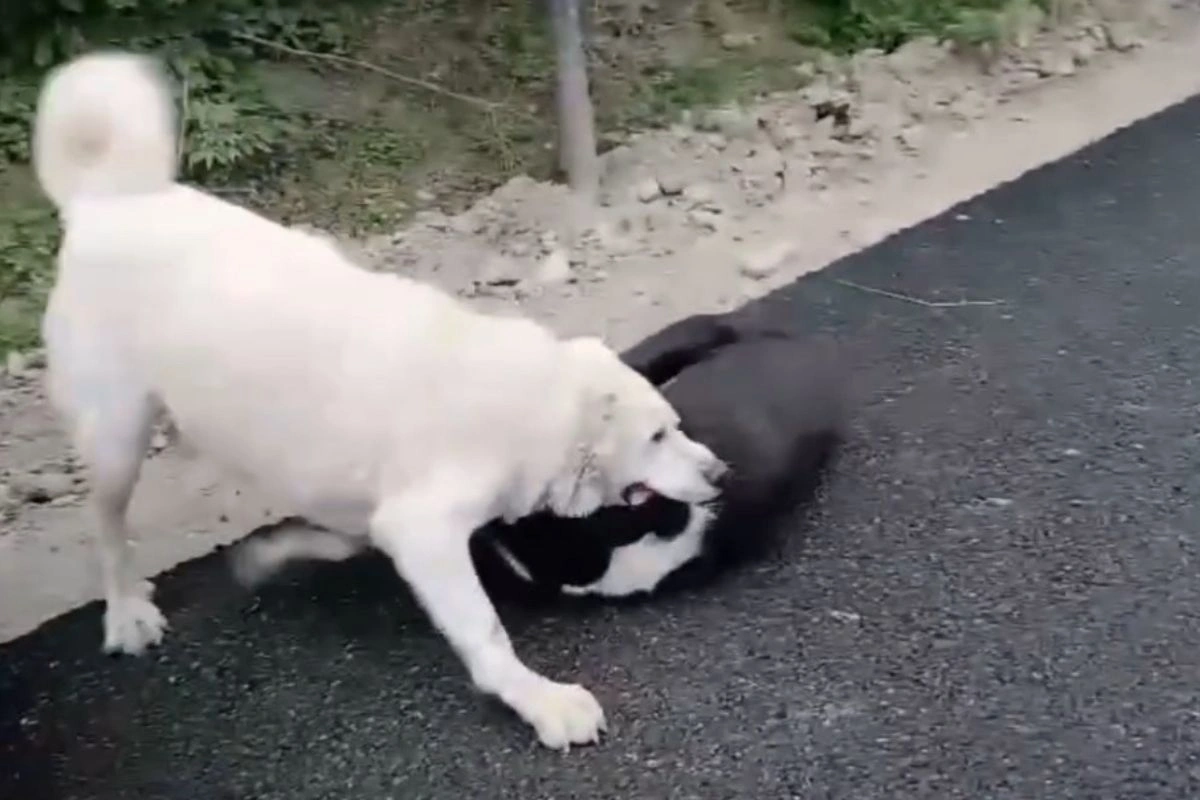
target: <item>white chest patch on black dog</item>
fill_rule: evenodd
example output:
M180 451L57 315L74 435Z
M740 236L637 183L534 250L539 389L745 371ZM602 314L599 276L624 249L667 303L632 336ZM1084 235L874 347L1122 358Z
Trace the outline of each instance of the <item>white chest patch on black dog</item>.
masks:
M704 533L714 514L704 506L690 506L687 525L682 532L668 538L651 531L635 542L613 548L609 557L608 567L598 579L583 585L562 584L561 591L565 594L576 596L624 597L654 591L663 579L702 554ZM492 540L491 544L504 563L519 577L526 582L535 583L534 576L512 551L499 540Z

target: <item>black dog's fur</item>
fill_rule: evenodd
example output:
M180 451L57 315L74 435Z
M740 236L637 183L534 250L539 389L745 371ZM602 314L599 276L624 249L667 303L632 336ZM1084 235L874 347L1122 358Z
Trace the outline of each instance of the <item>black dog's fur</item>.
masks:
M846 396L846 373L831 342L798 340L781 331L739 327L730 315L696 315L666 328L622 354L622 359L657 385L681 416L683 431L715 452L733 468L716 515L703 534L701 555L661 581L655 591L692 584L762 551L769 544L772 525L781 514L812 497L820 483L827 463L842 439ZM559 596L563 585L580 586L592 583L606 573L613 550L640 540L649 532L667 540L682 533L692 511L686 504L657 497L637 507L607 507L584 519L562 519L548 513L535 514L511 524L494 523L481 530L472 542L472 556L488 591L535 599ZM490 544L497 540L526 568L534 583L519 579Z

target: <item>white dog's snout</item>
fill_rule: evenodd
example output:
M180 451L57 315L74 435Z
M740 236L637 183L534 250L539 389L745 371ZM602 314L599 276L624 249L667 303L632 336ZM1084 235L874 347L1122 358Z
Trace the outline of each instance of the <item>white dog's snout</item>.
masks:
M730 476L732 471L730 466L715 456L704 471L704 475L707 481L715 487L721 488Z

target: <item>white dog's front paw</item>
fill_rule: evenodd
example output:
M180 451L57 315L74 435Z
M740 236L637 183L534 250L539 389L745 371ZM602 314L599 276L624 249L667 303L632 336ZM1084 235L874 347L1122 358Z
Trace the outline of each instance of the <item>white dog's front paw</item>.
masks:
M151 599L153 588L149 582L141 582L137 592L107 600L104 618L104 651L108 653L123 653L139 656L147 647L159 644L162 640L167 624L166 619Z
M572 744L579 745L597 743L606 727L605 715L600 705L591 693L580 685L559 683L544 679L521 698L517 710L526 721L533 726L541 743L548 748L567 751Z

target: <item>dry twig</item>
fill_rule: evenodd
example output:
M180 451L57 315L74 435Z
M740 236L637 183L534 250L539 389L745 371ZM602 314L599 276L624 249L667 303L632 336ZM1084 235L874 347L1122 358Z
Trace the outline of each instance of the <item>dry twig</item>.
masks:
M918 305L922 307L936 309L953 308L973 306L993 306L1003 304L1004 300L972 300L950 301L933 301L867 286L842 279L834 279L835 283L864 292Z
M372 63L349 57L328 53L321 53L294 47L246 33L235 32L230 34L234 38L300 57L340 64L372 72L403 83L418 87L430 92L451 98L493 113L500 108L499 104L480 98L467 95L450 90L429 81L398 73Z

